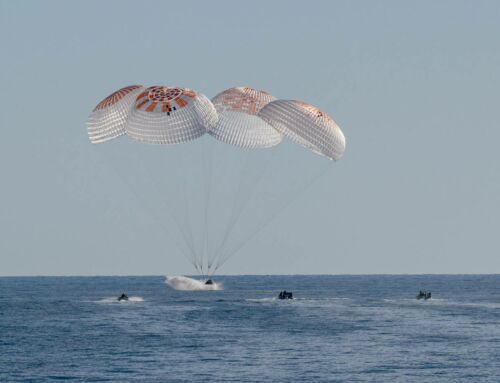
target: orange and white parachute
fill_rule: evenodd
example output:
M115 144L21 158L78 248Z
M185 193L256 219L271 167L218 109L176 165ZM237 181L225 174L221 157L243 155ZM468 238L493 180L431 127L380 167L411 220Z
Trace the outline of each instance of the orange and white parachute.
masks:
M131 85L123 88L113 93L100 102L94 109L87 120L87 130L91 143L101 143L118 137L125 134L125 123L130 113L131 107L137 96L144 88L140 85Z
M187 88L159 86L153 86L146 89L137 96L125 125L126 134L138 141L151 144L176 144L186 142L197 138L206 133L206 129L214 125L217 120L217 114L211 102L205 96Z
M187 149L174 147L169 150L132 150L125 141L115 142L130 149L104 151L118 156L117 165L124 166L122 175L132 178L125 184L139 189L134 191L145 204L149 204L152 212L159 215L161 224L201 275L211 275L261 229L302 190L322 173L321 166L329 167L330 163L296 146L279 146L283 141L289 140L331 160L339 160L345 151L345 136L333 119L317 108L304 102L278 99L266 92L249 87L235 87L222 91L211 100L197 91L181 87L131 85L116 91L99 103L89 115L86 126L91 143L102 143L124 136L145 144L174 145L194 141ZM276 156L277 148L296 150L293 156ZM206 140L196 140L206 135ZM149 176L160 178L150 180Z
M237 87L228 89L215 96L211 101L204 95L188 88L164 86L153 86L146 88L140 85L133 85L121 89L111 94L96 106L87 120L87 132L92 143L101 143L118 137L125 134L137 141L150 144L176 144L193 140L207 133L225 143L245 148L269 148L277 145L286 137L315 152L334 160L340 159L345 149L345 138L340 128L330 116L311 105L304 102L291 100L278 100L267 92L248 87Z
M345 148L345 138L340 128L331 117L317 108L311 105L301 101L289 100L277 100L268 104L259 112L258 116L264 120L285 136L311 150L334 160L340 159L344 152Z
M189 141L204 135L207 129L216 124L218 118L214 106L206 96L186 88L163 86L154 86L146 88L138 85L123 88L115 92L106 98L97 105L87 120L87 132L92 143L101 143L125 134L138 141L151 144L175 144Z
M265 148L275 146L281 142L283 135L257 115L263 107L277 98L265 92L248 87L238 87L228 89L220 93L213 98L212 102L219 115L218 123L213 128L209 130L209 134L223 142L246 148Z

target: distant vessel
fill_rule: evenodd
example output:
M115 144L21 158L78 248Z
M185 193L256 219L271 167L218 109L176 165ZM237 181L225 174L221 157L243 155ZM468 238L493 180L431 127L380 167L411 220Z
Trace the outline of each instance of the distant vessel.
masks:
M118 297L118 301L128 301L129 298L128 297L125 293L122 293L122 295Z
M431 292L426 290L420 290L419 294L416 297L417 300L423 299L426 300L431 298Z
M293 299L293 294L292 292L288 292L285 290L283 291L281 291L278 296L278 299Z

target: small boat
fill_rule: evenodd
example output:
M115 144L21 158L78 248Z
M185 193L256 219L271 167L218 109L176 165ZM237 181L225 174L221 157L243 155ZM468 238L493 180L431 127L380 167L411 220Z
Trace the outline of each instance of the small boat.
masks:
M283 291L281 291L278 296L278 299L293 299L293 294L292 292L288 292L285 290Z
M427 300L431 298L431 292L426 290L420 290L419 294L416 297L417 301L418 300L422 299Z
M118 301L128 301L129 298L128 297L124 292L123 294L120 294L122 295L118 297Z
M210 279L208 279L205 283L205 285L212 285L215 283Z

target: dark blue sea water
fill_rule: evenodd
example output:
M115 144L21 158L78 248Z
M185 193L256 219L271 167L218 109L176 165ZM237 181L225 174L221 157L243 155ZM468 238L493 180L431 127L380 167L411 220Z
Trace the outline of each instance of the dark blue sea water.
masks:
M215 279L224 284L224 291L175 291L164 283L165 277L80 277L0 278L0 382L53 382L62 380L78 382L483 382L500 382L500 276L220 276ZM424 302L413 299L419 289L431 289L434 299ZM296 298L292 302L273 299L282 288L292 291ZM134 302L119 303L114 300L123 291L136 298Z

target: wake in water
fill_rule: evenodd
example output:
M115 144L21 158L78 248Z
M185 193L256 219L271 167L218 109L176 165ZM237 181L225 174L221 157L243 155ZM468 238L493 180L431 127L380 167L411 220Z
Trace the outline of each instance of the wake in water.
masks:
M184 276L167 276L165 282L168 285L174 289L177 290L185 291L222 290L222 284L214 282L209 285L205 284L205 281L186 277Z
M245 299L245 301L250 302L272 302L277 301L277 298L275 297L271 297L273 298L259 298L251 299L253 298Z
M390 303L396 304L415 305L438 305L454 307L470 307L475 308L496 309L494 310L500 309L500 302L484 301L475 302L471 301L463 301L453 300L441 298L431 298L425 301L412 299L384 299L383 301Z
M95 301L96 303L111 304L123 304L134 303L143 302L144 300L142 297L138 296L132 296L127 299L129 300L124 300L118 301L117 297L109 297L101 299L97 301Z

